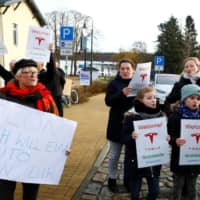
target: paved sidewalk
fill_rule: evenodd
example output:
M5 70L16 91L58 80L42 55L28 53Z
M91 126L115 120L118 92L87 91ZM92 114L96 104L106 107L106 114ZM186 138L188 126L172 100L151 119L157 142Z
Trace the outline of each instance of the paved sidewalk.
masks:
M93 167L88 175L82 183L79 189L75 194L72 199L73 200L130 200L130 194L128 193L119 193L113 194L115 193L110 192L107 186L107 180L108 156L109 146L107 143L99 156L96 161ZM160 179L160 193L158 199L159 200L169 200L171 195L173 185L172 178L172 174L169 170L169 165L167 164L162 166L161 174ZM119 185L123 185L123 168L124 152L123 152L120 157L120 161L118 167L118 178L117 180ZM140 194L140 198L141 200L145 200L147 195L147 185L144 179L143 182L142 188ZM198 199L200 199L200 177L199 175L198 182L198 189L199 195Z

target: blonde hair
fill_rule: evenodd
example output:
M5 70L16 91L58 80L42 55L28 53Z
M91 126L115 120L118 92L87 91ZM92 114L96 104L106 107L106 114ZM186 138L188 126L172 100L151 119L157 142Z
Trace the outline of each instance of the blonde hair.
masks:
M155 88L151 86L147 86L145 87L144 87L138 90L136 97L136 99L140 100L141 101L144 97L145 94L151 92L156 92Z
M184 59L183 62L183 66L185 67L186 62L192 60L197 66L200 71L200 60L196 57L188 57Z

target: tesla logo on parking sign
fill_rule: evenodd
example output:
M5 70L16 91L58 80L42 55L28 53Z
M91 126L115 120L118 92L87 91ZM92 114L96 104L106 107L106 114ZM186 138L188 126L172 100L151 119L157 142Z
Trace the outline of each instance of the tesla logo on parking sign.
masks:
M62 26L60 29L60 40L73 40L73 27L67 26Z

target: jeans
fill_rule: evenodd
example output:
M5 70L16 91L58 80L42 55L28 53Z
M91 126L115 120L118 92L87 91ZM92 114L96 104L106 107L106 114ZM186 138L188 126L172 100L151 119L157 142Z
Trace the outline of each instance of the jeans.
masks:
M185 197L186 200L197 200L197 192L196 183L198 175L196 174L188 174L184 175L174 174L174 180L173 195L172 199L175 200L181 200L181 199L183 188L185 188L186 192L184 193Z
M159 177L152 177L148 176L150 177L145 177L147 181L148 187L148 193L147 200L154 200L156 199L159 192ZM135 178L130 179L130 186L131 196L131 200L139 200L139 194L141 189L142 181L142 177L138 176L133 177Z
M3 200L14 200L14 194L16 186L16 182L15 181L1 180L0 181L0 199ZM37 199L37 195L39 190L39 184L23 183L22 182L23 186L23 200L35 200Z
M109 153L108 170L108 174L109 178L116 179L117 177L118 163L122 148L123 145L119 143L110 141L110 149Z

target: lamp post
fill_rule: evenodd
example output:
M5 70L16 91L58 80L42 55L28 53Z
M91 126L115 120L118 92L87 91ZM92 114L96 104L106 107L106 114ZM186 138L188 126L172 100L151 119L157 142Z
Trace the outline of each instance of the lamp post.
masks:
M86 58L87 52L87 36L86 38L87 33L86 30L87 32L86 28L86 24L84 21L82 32L81 47L82 50L84 50L84 70L86 70L86 66L87 62Z
M91 45L90 60L90 85L92 85L92 77L93 63L93 20L92 20L91 35Z

